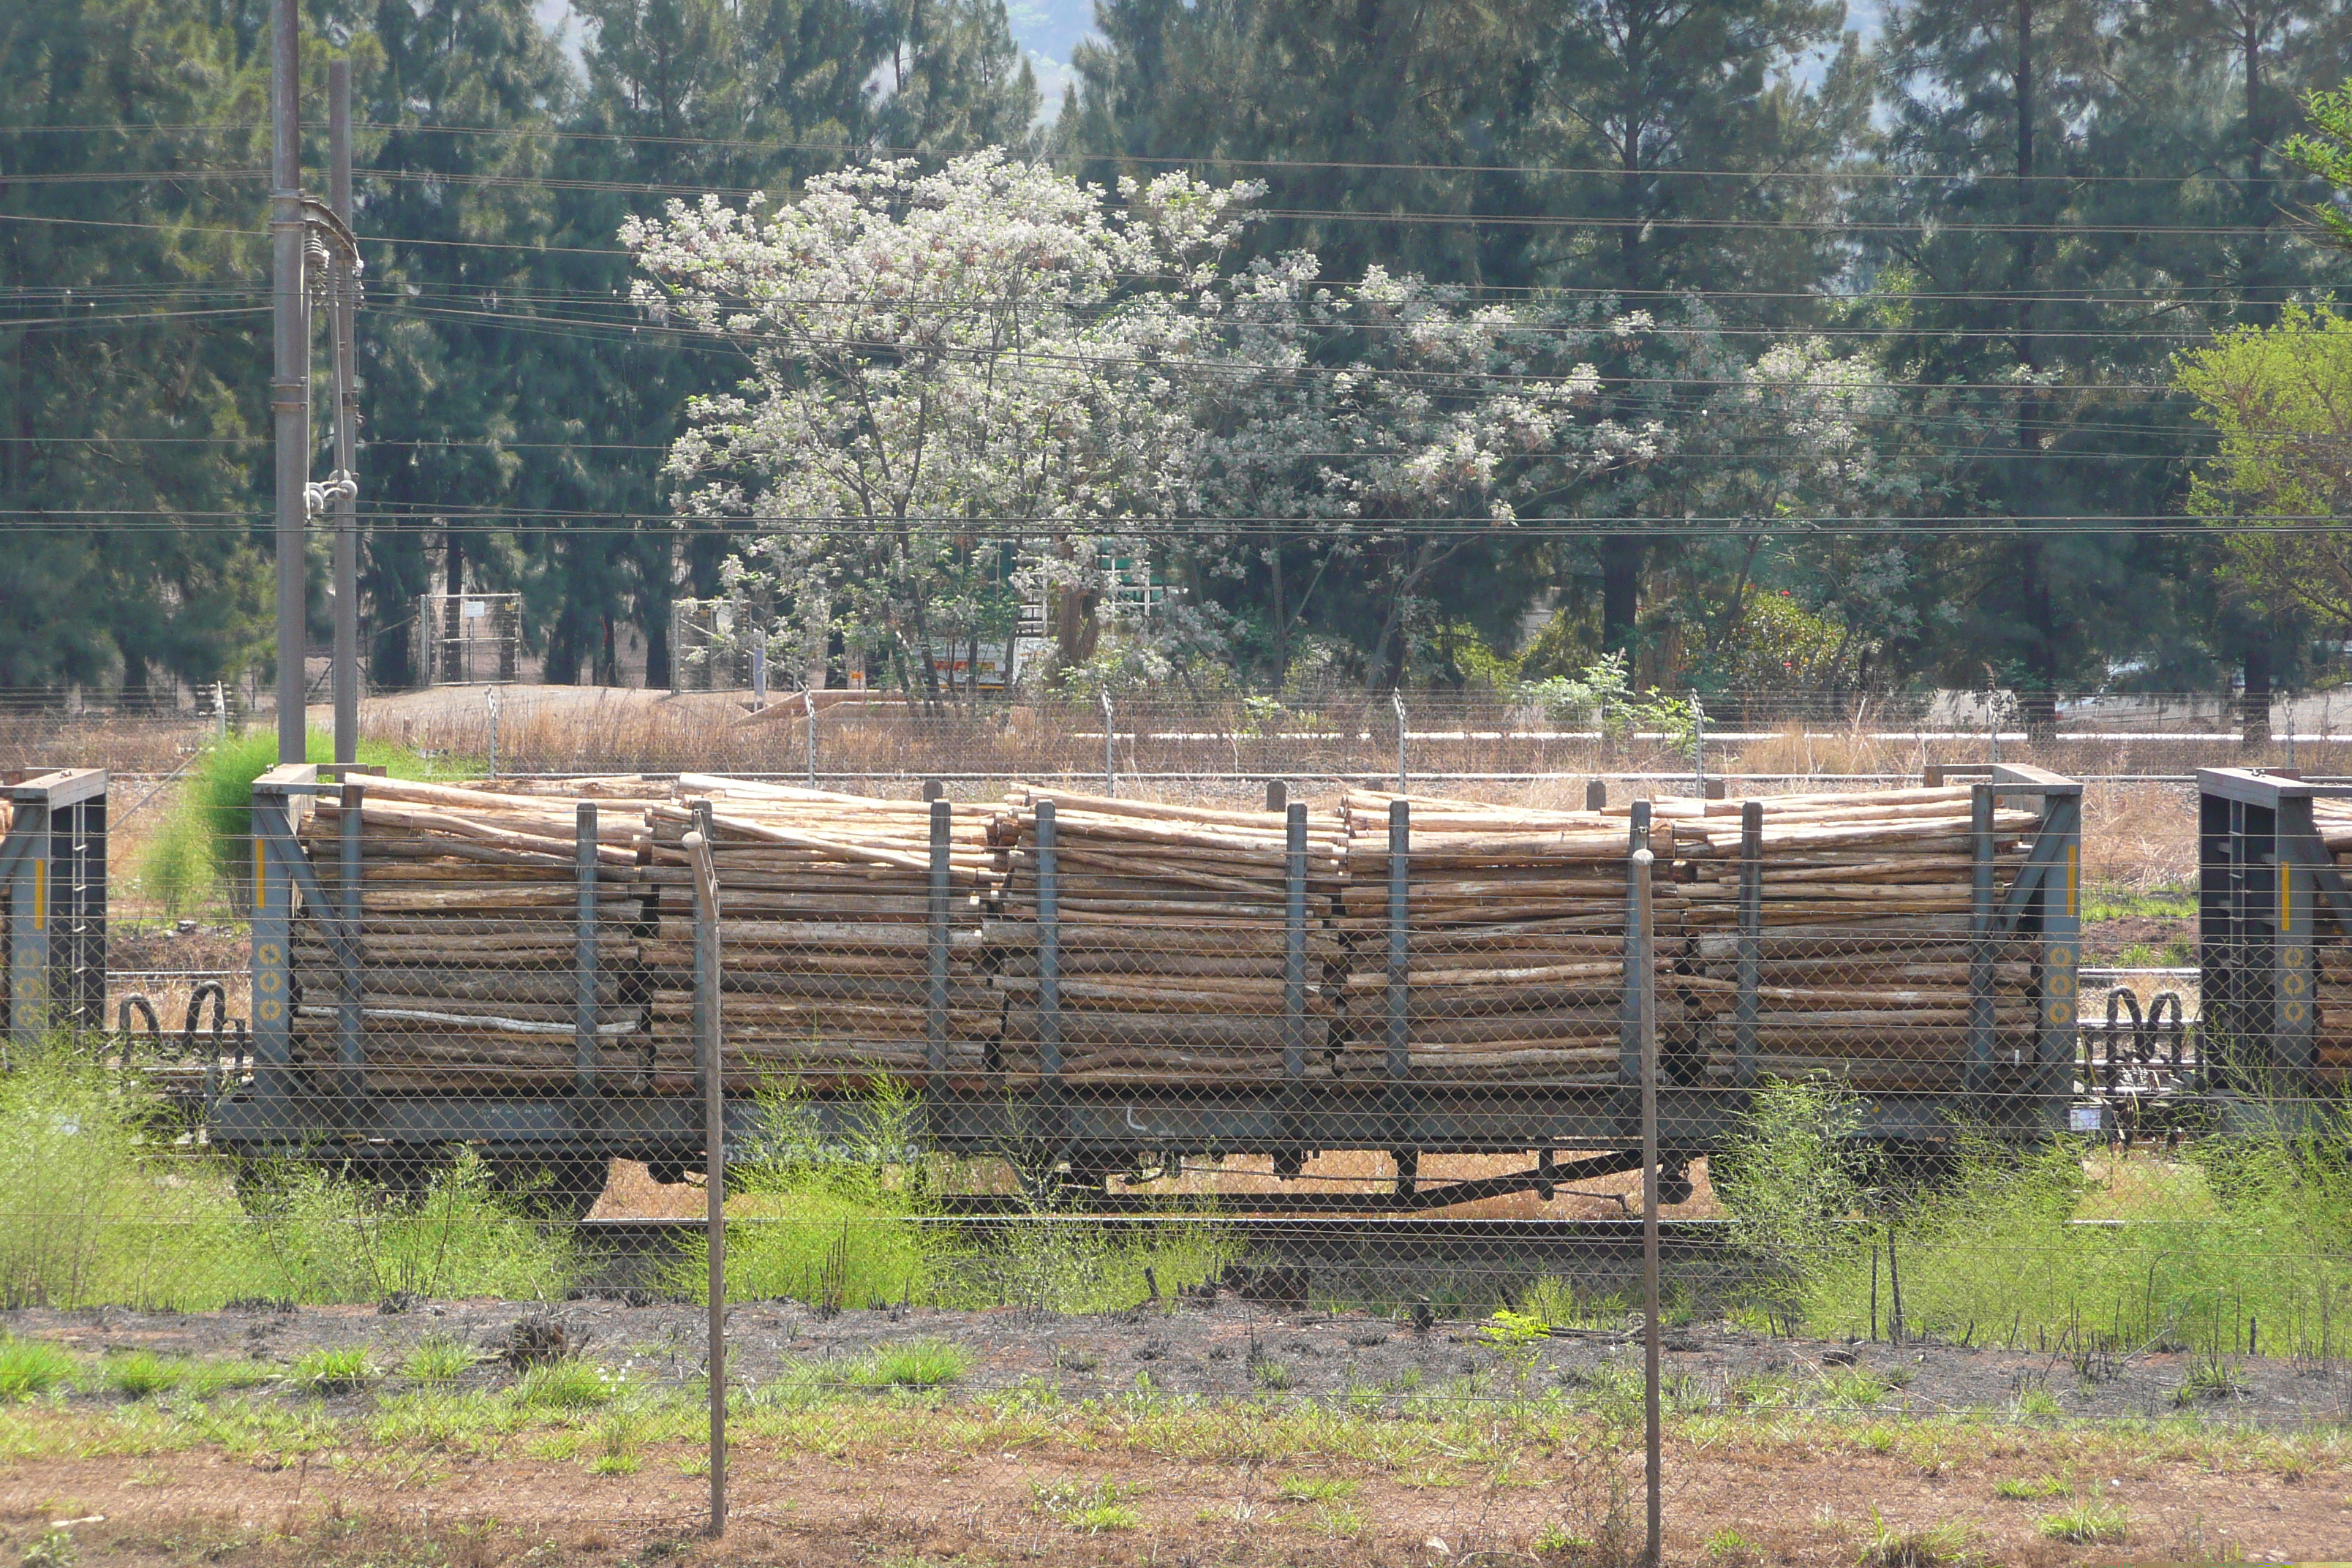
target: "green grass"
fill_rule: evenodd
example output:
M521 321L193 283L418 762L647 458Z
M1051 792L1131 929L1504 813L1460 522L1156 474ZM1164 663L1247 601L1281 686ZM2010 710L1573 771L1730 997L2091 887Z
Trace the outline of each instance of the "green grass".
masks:
M1930 1526L1906 1530L1889 1525L1874 1507L1871 1513L1872 1528L1858 1555L1859 1568L1939 1568L1943 1565L1965 1563L1970 1560L1969 1526L1962 1521L1945 1521Z
M579 1358L567 1358L541 1363L527 1370L513 1386L513 1399L520 1405L555 1410L574 1411L598 1408L612 1403L626 1387L625 1380L606 1367Z
M186 1380L187 1363L177 1359L167 1360L143 1350L110 1357L101 1363L100 1378L103 1386L131 1398L142 1398L177 1388Z
M292 1384L310 1393L326 1394L355 1392L376 1382L382 1376L367 1347L317 1349L301 1354L293 1364L288 1376Z
M1260 1388L1275 1392L1287 1391L1295 1386L1297 1381L1297 1373L1286 1363L1272 1358L1262 1358L1248 1364L1251 1381Z
M2032 1387L2021 1391L2015 1402L2015 1410L2021 1418L2057 1418L2063 1416L2063 1411L2056 1397L2044 1387Z
M1292 1475L1284 1477L1277 1482L1276 1496L1286 1501L1318 1503L1353 1498L1358 1489L1356 1481L1341 1479Z
M1032 1481L1033 1502L1039 1512L1055 1522L1087 1535L1137 1529L1141 1522L1139 1513L1123 1501L1133 1489L1106 1480L1089 1484L1075 1480L1054 1482Z
M836 1379L845 1385L873 1389L898 1388L935 1388L966 1376L974 1363L971 1353L961 1346L945 1341L923 1340L880 1347L839 1369Z
M2352 1110L2318 1102L2303 1107L2305 1121L2198 1140L2185 1166L2109 1161L2087 1176L2077 1147L2019 1150L1959 1129L1955 1163L1933 1186L1915 1186L1850 1136L1862 1112L1848 1096L1781 1085L1760 1093L1748 1131L1726 1156L1718 1184L1744 1247L1774 1266L1761 1289L1773 1320L1823 1338L1860 1337L1885 1325L1892 1306L1888 1248L1898 1253L1907 1331L1970 1344L2056 1352L2061 1345L2170 1343L2221 1355L2244 1352L2250 1321L2260 1323L2267 1353L2316 1353L2335 1305L2352 1290L2352 1167L2340 1152L2352 1142ZM2072 1225L2084 1212L2132 1222L2116 1227ZM1838 1223L1865 1214L1877 1224Z
M1732 1563L1743 1562L1758 1554L1758 1547L1736 1529L1726 1527L1712 1533L1705 1543L1705 1553L1710 1561Z
M2047 1474L2031 1480L2021 1478L2004 1479L1994 1489L1996 1497L2008 1500L2035 1500L2064 1495L2068 1489L2066 1484Z
M73 1358L62 1350L40 1342L0 1336L0 1401L10 1401L46 1393L69 1384L78 1368Z
M577 1274L577 1258L568 1230L539 1224L493 1190L478 1163L467 1157L442 1170L425 1194L386 1202L371 1188L309 1165L262 1174L240 1199L230 1163L169 1142L174 1131L166 1108L140 1079L102 1071L62 1038L23 1055L0 1079L0 1307L42 1304L61 1310L108 1304L147 1310L207 1310L238 1299L372 1303L399 1289L424 1295L499 1295L526 1300L559 1294Z
M2196 890L2192 888L2168 888L2139 891L2110 886L2093 886L2084 889L2081 918L2085 923L2131 918L2193 919L2198 913Z
M478 1364L481 1358L476 1351L463 1341L441 1336L429 1336L412 1348L400 1367L402 1376L422 1384L446 1384L453 1381Z
M235 732L208 745L192 764L177 807L154 837L138 869L143 889L171 908L202 899L214 884L226 888L234 909L244 911L250 900L251 784L278 763L278 743L274 731ZM463 777L470 771L461 759L424 759L404 747L362 739L355 759L397 778L433 779ZM314 729L308 732L306 760L312 763L331 763L334 757L332 734Z
M2117 1544L2129 1539L2128 1517L2124 1509L2096 1498L2084 1500L2065 1509L2041 1517L2036 1522L2037 1530L2047 1539L2074 1544Z

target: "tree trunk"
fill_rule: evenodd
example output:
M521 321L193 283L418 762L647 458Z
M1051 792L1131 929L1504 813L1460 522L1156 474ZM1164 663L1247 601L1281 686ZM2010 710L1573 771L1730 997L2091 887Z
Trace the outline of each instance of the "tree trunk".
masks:
M2267 746L2273 740L2270 717L2274 681L2273 649L2265 627L2254 631L2244 650L2242 668L2244 680L2241 706L2241 745L2248 749Z
M1644 546L1638 535L1611 535L1602 539L1601 552L1602 576L1602 651L1625 654L1629 658L1633 655L1638 611L1638 592Z

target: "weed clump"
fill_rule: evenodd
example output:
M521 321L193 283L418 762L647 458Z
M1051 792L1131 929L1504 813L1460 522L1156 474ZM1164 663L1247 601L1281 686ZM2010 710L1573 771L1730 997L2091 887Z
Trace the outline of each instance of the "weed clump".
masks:
M46 1393L65 1385L73 1378L76 1368L73 1359L61 1350L43 1342L0 1337L0 1401L14 1400Z

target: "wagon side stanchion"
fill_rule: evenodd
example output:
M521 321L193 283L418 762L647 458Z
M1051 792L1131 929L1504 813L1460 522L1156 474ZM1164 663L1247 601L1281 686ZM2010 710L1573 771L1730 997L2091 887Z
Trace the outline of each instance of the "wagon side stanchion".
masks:
M360 778L345 774L341 784L338 840L341 912L348 941L340 944L335 957L340 993L337 1008L336 1091L347 1097L362 1089L364 1058L362 972L358 940L363 908L362 835L366 785Z
M1387 948L1385 971L1384 1056L1385 1095L1390 1114L1390 1144L1395 1165L1395 1195L1401 1201L1413 1197L1417 1181L1418 1152L1411 1144L1409 1011L1411 933L1411 820L1409 802L1401 798L1390 802L1388 822Z
M1305 1078L1307 1066L1307 809L1304 804L1288 805L1286 815L1285 894L1282 1039L1284 1093L1284 1140L1296 1159L1303 1148L1307 1100Z
M1979 1097L1990 1093L1992 1085L1996 1027L1994 988L1997 943L1993 935L1996 910L1994 812L1995 797L1990 784L1973 784L1970 800L1971 889L1967 1063L1963 1080L1967 1093Z
M1759 1079L1756 1064L1762 922L1762 805L1752 799L1742 805L1734 1039L1734 1081L1742 1089L1751 1089Z
M580 802L575 810L574 997L574 1091L584 1104L598 1092L601 1064L599 1001L601 985L598 948L598 896L600 824L598 808L593 802Z
M1049 1149L1058 1153L1066 1142L1066 1104L1063 1078L1060 955L1060 900L1055 803L1047 798L1036 804L1034 834L1037 966L1037 1031L1040 1077L1038 1094L1042 1136Z

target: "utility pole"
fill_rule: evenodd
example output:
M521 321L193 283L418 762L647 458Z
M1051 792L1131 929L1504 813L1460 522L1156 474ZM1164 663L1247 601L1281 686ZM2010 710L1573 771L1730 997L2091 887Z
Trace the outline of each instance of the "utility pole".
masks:
M338 254L333 282L336 475L333 500L334 659L333 663L334 760L346 766L356 762L357 712L359 692L357 574L358 562L354 452L358 399L354 330L356 279L352 263ZM334 214L349 229L353 218L351 131L351 64L346 57L330 64L331 202Z
M309 322L304 275L306 227L301 205L299 127L299 9L298 0L274 0L272 33L272 178L270 222L274 304L274 373L269 392L274 427L278 758L282 764L306 761L304 641L307 487L310 458Z

